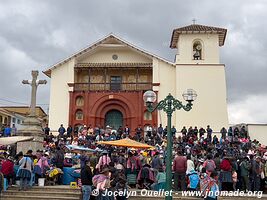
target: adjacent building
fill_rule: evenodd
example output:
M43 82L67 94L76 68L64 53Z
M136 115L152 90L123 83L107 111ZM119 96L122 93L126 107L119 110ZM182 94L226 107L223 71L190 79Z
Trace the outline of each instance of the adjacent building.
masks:
M21 124L26 117L28 114L29 116L30 108L27 106L1 106L0 109L0 126L7 125L13 126L13 123L17 129L20 129L21 125ZM44 126L47 122L48 124L48 116L40 106L37 106L36 109L36 113L37 117L42 123Z
M161 111L156 111L151 114L147 111L142 98L144 92L148 90L154 90L157 94L158 101L166 97L170 93L182 101L182 94L186 89L191 88L197 92L198 97L191 112L178 111L173 115L172 122L178 130L185 126L192 126L205 127L209 125L217 132L224 126L228 126L227 102L225 72L225 65L220 63L219 48L224 45L227 29L194 24L188 26L175 29L172 34L170 48L176 49L175 61L171 62L154 54L144 50L115 35L111 34L52 66L44 72L51 80L49 118L49 125L52 130L58 130L59 124L77 126L85 124L95 126L111 126L115 128L127 125L133 130L139 125L144 126L158 124L166 125L166 114Z
M7 125L9 125L11 127L14 125L16 128L20 128L22 122L25 118L26 117L17 113L12 112L7 109L0 107L0 131Z

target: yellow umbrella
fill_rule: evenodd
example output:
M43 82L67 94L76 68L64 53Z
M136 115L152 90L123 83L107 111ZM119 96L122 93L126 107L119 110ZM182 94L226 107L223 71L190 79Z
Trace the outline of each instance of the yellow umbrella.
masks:
M134 140L128 139L130 138L125 138L125 139L110 141L102 141L98 142L98 144L102 144L116 146L124 147L144 149L151 149L153 148L154 150L154 147L146 144L145 143L141 143Z

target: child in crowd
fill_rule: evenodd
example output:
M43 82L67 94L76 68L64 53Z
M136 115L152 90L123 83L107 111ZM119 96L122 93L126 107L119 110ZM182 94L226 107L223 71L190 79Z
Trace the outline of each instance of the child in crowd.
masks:
M233 184L233 188L235 192L236 190L236 185L238 180L237 179L237 172L234 170L233 170L232 174Z

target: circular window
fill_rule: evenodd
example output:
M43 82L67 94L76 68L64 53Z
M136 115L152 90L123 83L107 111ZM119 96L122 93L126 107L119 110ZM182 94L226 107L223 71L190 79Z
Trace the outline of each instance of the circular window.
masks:
M113 56L112 54L112 59L115 60L119 59L118 58L118 55L114 54Z

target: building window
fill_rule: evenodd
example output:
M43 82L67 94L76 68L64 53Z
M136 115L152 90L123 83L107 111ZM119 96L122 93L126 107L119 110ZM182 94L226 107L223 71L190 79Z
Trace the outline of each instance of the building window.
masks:
M115 91L121 90L122 77L120 76L111 76L110 79L110 90Z
M152 116L151 112L147 111L144 113L144 120L152 120Z
M82 96L78 96L76 99L76 106L83 106L84 104L84 98Z
M202 60L202 45L200 41L195 41L193 44L193 59L196 60Z
M17 121L17 124L21 124L21 120L19 118Z
M77 110L76 113L76 120L83 120L83 114L82 110Z
M16 118L12 118L12 123L16 123Z

